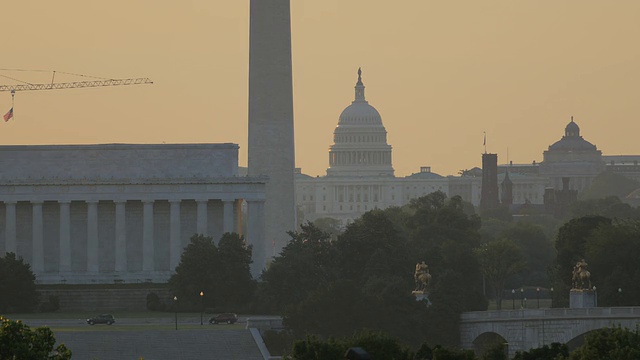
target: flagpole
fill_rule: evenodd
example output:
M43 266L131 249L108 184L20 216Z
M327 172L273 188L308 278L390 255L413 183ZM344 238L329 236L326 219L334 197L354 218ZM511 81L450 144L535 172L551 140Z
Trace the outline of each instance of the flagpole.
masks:
M483 140L484 151L485 155L487 153L486 144L486 131L482 133L484 133L484 142Z

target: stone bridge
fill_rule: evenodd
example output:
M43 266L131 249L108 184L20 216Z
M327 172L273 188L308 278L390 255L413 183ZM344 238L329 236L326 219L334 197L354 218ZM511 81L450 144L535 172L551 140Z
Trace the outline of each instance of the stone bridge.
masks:
M618 326L634 329L640 324L640 307L609 307L605 308L595 307L591 308L528 309L493 311L469 312L462 314L460 327L461 337L461 347L469 349L473 349L480 352L496 343L506 344L510 357L517 351L527 350L556 342L566 343L571 350L583 344L585 334L597 329Z

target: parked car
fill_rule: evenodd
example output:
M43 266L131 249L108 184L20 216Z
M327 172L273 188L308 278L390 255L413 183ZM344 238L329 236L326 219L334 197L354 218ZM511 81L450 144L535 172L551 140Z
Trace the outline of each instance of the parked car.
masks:
M234 324L238 319L237 315L233 313L221 313L209 319L209 324L217 324L221 323Z
M88 319L87 318L87 322L89 325L100 324L105 324L110 325L114 323L115 322L115 318L110 314L102 314Z

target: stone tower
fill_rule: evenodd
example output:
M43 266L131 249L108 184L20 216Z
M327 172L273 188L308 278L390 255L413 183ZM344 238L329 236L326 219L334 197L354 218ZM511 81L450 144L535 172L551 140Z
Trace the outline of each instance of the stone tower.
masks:
M249 221L253 212L259 213L258 208L264 206L264 218L258 220L264 222L264 234L248 234L248 242L253 245L254 257L254 274L264 268L268 260L278 254L289 238L286 232L295 230L294 167L294 136L291 43L290 0L250 0L249 110L248 117L248 176L265 175L269 177L266 187L266 199L264 203L248 203Z
M481 210L488 210L497 208L499 204L497 173L497 154L482 153L482 185L480 207Z

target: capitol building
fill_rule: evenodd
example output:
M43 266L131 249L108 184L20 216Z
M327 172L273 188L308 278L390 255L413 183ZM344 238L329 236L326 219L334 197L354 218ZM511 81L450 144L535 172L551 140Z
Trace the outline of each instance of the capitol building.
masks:
M329 151L329 165L326 176L313 177L305 174L298 167L295 180L298 223L325 218L338 219L344 225L356 219L369 210L406 205L412 200L439 190L449 196L458 196L477 207L481 203L482 169L474 168L466 171L460 176L443 176L433 172L429 166L421 166L418 172L404 177L395 177L393 167L392 146L387 143L387 133L380 114L366 99L362 73L359 69L355 90L355 99L340 114ZM569 190L579 192L588 188L596 177L606 169L640 181L640 156L632 155L606 156L592 144L581 136L578 124L571 118L562 137L543 152L543 161L526 164L502 164L497 167L500 203L516 207L527 204L542 206L553 191ZM509 195L504 191L509 188Z

